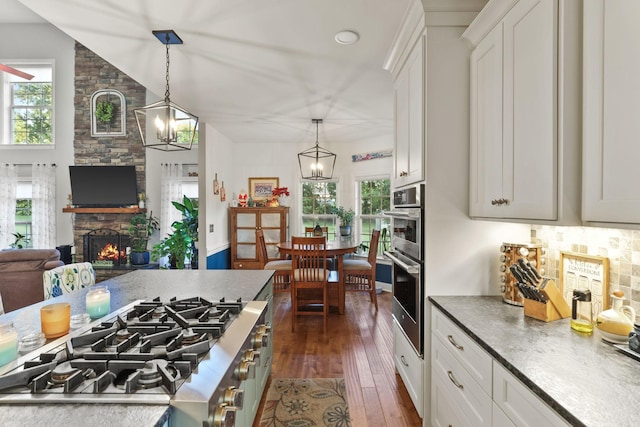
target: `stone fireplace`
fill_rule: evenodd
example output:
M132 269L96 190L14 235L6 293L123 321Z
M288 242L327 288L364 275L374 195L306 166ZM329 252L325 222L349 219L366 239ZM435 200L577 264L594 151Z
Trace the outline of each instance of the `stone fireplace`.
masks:
M133 109L144 106L146 102L146 88L82 45L76 42L75 51L75 110L74 165L132 165L136 167L137 186L138 192L145 192L145 150L142 144L134 116ZM120 254L128 245L127 231L133 212L113 212L107 209L103 210L96 209L90 212L79 212L71 213L77 262L86 261L91 262L96 248L92 245L112 239L111 243L117 244ZM124 134L91 136L91 98L94 93L101 90L116 90L124 95L126 107ZM131 271L123 267L126 263L120 255L112 268L106 265L96 267L97 280L101 280ZM100 230L109 230L109 234L101 235Z

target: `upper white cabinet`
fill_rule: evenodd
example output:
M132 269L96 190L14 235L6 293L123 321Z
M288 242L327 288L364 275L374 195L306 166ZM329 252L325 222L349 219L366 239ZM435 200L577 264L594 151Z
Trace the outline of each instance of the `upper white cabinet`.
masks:
M421 181L424 177L423 149L424 145L424 90L425 66L424 62L425 52L425 37L423 33L417 40L400 71L394 83L395 99L395 153L394 172L395 186L401 186Z
M640 134L640 49L637 44L640 39L640 3L636 0L590 0L584 3L584 56L583 165L583 217L585 221L640 224L640 193L637 188L640 178L638 163L640 156L640 144L637 139Z
M557 3L553 0L519 0L478 43L471 55L471 102L470 215L475 217L556 220L558 216L557 66Z
M403 52L398 56L397 61L393 66L392 72L394 76L395 118L394 167L394 188L418 182L424 180L425 108L425 76L426 34L423 22L410 37L408 42L403 48Z

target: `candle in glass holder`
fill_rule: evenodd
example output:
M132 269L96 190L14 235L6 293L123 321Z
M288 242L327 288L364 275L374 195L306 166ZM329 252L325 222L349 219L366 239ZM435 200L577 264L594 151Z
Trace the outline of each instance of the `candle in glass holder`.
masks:
M0 367L12 361L17 358L18 350L18 333L14 328L12 323L8 323L4 324L0 324Z
M40 310L41 323L42 331L47 339L59 337L69 332L70 328L70 303L55 303L42 307Z
M106 286L95 286L86 294L86 311L93 320L104 316L110 312L110 293Z

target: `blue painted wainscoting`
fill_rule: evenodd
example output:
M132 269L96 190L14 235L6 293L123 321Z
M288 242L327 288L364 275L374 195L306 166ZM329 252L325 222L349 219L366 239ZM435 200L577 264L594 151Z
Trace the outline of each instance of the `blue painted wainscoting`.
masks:
M230 248L226 249L211 255L207 257L207 269L231 269L230 254Z

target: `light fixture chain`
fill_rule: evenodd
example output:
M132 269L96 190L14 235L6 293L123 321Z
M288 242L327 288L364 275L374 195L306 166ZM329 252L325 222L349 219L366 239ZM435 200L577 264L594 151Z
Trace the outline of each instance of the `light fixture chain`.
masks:
M169 37L167 34L166 53L166 82L165 101L166 103L170 102L170 98L169 79L169 68L170 64L169 47Z

